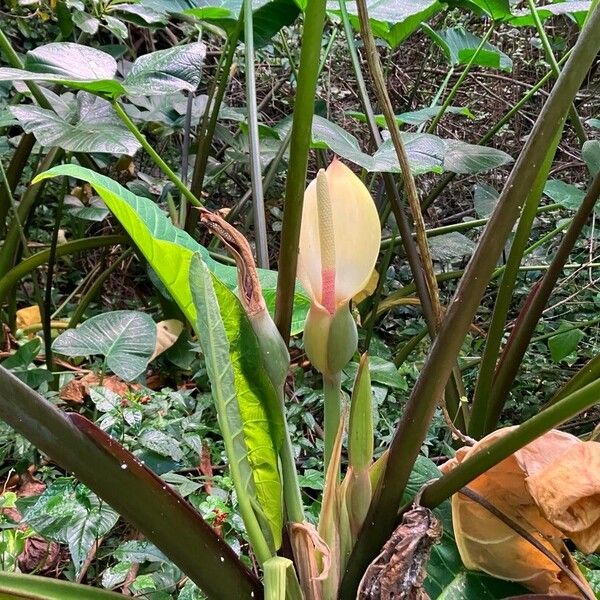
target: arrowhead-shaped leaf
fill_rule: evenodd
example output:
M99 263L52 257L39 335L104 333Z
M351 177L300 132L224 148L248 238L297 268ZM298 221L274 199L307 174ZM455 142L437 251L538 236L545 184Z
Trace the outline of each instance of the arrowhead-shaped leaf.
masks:
M139 57L133 64L123 82L126 92L131 95L157 95L168 94L182 90L195 91L199 84L206 51L205 45L199 41L191 44L170 48Z
M26 133L33 133L40 145L49 147L56 146L70 152L125 154L131 156L139 149L140 144L133 135L123 124L116 115L109 102L85 92L79 92L73 107L70 119L60 116L52 110L43 109L36 105L19 105L9 109Z
M104 313L90 318L77 328L68 330L57 337L52 346L55 351L68 356L81 356L100 355L104 356L109 369L124 380L132 381L144 371L156 345L156 325L150 316L140 312L123 310Z

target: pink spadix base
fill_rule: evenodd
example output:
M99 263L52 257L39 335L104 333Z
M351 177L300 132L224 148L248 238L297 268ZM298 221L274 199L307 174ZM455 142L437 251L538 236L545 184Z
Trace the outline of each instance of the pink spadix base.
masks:
M326 269L322 271L322 292L321 303L324 308L328 311L330 315L334 314L336 309L335 292L335 269Z

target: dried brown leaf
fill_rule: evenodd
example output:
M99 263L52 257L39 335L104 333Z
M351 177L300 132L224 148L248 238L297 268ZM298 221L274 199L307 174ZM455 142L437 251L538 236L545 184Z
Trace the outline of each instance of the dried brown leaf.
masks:
M548 518L547 507L530 493L532 476L537 483L549 481L544 473L562 462L563 458L583 443L574 436L554 430L542 436L472 481L467 487L487 500L507 517L519 525L557 560L567 564L571 571L594 596L561 540L567 536L557 520ZM512 528L475 501L461 494L454 494L452 501L453 523L457 545L463 562L468 569L481 570L497 578L518 581L534 592L556 594L571 594L581 598L581 593L560 567ZM514 428L505 428L492 433L472 447L458 452L454 459L443 465L442 470L446 473L464 460L482 451ZM557 484L555 479L553 487L558 498L568 486ZM581 464L576 468L571 464L571 471L581 470Z
M401 525L396 529L378 557L370 564L360 584L358 596L359 600L430 600L422 585L426 576L426 568L432 546L440 540L442 535L442 526L430 510L423 507L416 507L404 514Z

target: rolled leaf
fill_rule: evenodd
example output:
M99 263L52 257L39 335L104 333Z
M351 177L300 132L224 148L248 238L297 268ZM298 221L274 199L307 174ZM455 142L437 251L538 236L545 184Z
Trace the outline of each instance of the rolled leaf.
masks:
M278 466L278 451L282 441L283 429L276 392L262 363L257 340L239 300L211 273L197 253L191 260L190 283L197 316L194 326L202 347L230 467L246 526L252 536L252 515L259 522L272 554L280 547L283 523L281 479ZM252 506L252 512L243 506L247 500ZM269 556L261 557L260 552L255 548L261 562Z

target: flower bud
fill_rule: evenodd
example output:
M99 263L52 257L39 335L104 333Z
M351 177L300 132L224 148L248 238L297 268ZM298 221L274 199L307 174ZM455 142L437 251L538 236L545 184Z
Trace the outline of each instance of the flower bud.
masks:
M348 363L356 351L358 338L356 324L353 318L348 303L338 308L333 315L315 305L311 306L306 320L304 332L304 345L307 356L315 368L323 374L332 375L340 372Z

